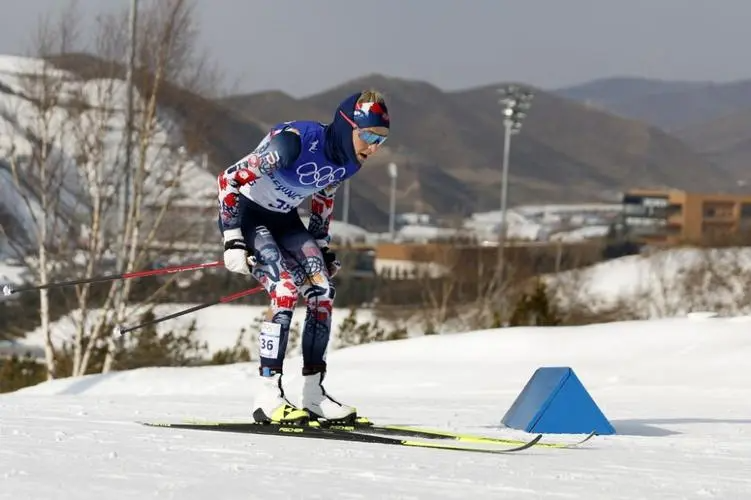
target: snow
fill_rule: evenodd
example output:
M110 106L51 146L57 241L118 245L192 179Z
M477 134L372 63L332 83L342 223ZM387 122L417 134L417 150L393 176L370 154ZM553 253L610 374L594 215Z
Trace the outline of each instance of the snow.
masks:
M30 134L37 137L48 136L53 149L50 153L50 167L66 178L61 182L63 198L61 210L66 218L85 210L79 200L81 193L100 188L105 199L114 194L118 177L112 173L122 167L118 160L123 157L127 86L123 80L101 79L81 80L71 73L55 69L40 59L0 55L0 85L9 88L10 92L0 92L0 159L9 164L14 157L22 176L32 165L27 165L34 149ZM217 204L214 177L202 167L202 159L188 157L179 146L182 142L180 123L172 119L168 110L159 109L153 133L146 148L143 162L146 172L146 204L161 204L172 194L176 206L213 207ZM21 200L29 197L25 188L18 189L7 170L11 167L0 165L0 199L21 227L34 227L42 211L38 203L33 200L28 208ZM44 121L29 94L40 90L30 90L29 75L43 75L54 88L61 103L49 111ZM71 113L69 103L80 100L88 104L88 108L78 114ZM81 143L88 144L90 161L76 163L75 158L81 157ZM135 90L135 104L144 102L142 96ZM177 177L176 187L168 187L173 179Z
M559 241L574 242L592 238L599 238L606 235L613 217L622 212L622 205L614 204L560 204L520 205L509 208L506 213L508 239L534 241ZM501 210L474 213L464 220L461 229L440 226L433 223L427 214L407 213L397 214L397 230L393 239L389 233L369 233L365 230L356 226L341 225L334 227L336 220L332 225L332 233L343 238L370 243L376 243L380 241L415 242L423 243L433 240L461 236L473 235L487 242L497 241L501 220Z
M42 499L68 497L79 499L167 497L186 500L212 498L383 498L622 499L747 498L751 488L751 363L749 324L740 318L680 318L577 327L505 329L426 337L341 349L330 353L327 390L379 422L420 424L432 427L519 437L523 432L499 427L500 420L537 366L571 366L619 434L596 437L580 450L533 449L512 455L494 456L288 438L182 431L138 426L135 420L247 419L258 382L254 363L198 368L152 368L49 382L0 397L0 498ZM287 365L288 394L299 390L299 358L290 358ZM555 440L574 440L577 436L555 436Z
M554 204L520 205L509 208L506 213L508 238L514 239L540 241L561 240L570 242L601 237L606 234L610 223L622 210L622 205L616 204L593 203L589 204ZM465 222L464 227L489 240L497 239L501 218L500 210L472 214Z
M619 212L623 209L621 204L603 203L574 203L570 204L555 204L521 205L514 208L522 214L530 216L542 213L585 213L583 212L596 213Z
M245 343L249 342L254 321L264 316L267 310L266 306L219 304L158 324L157 328L160 333L185 331L193 320L196 326L196 340L206 343L209 354L233 347L244 328L246 332L243 338ZM66 343L72 343L78 326L82 322L80 310L76 310L51 323L51 338L54 346L61 347ZM153 311L157 318L199 305L192 303L155 304ZM44 335L40 327L28 333L24 338L19 340L21 344L29 346L44 346ZM332 335L336 339L342 323L350 313L346 308L336 308L332 328ZM305 316L305 307L297 307L294 313L291 328L301 331ZM357 309L356 316L358 323L371 323L375 318L373 312L367 309ZM144 309L134 307L129 314L129 321L123 326L127 327L138 323ZM101 309L88 310L86 323L92 327L101 315ZM384 326L387 322L379 321Z
M454 229L423 225L406 225L396 230L395 241L400 242L419 242L426 243L432 240L443 238L449 238L457 236L460 232Z
M573 242L581 241L585 239L606 237L610 229L608 226L594 225L577 228L573 230L556 233L550 236L550 241Z
M506 215L507 236L512 239L533 240L543 239L543 234L544 228L542 224L536 222L529 217L521 213L514 209L508 209ZM499 229L501 221L501 211L493 211L473 214L464 224L465 229L472 230L482 238L491 240L496 239Z
M25 275L27 274L27 269L23 266L16 265L0 262L0 285L6 284L17 285L23 283Z
M363 243L372 244L377 241L377 235L369 232L360 226L334 219L330 223L329 231L333 241L340 244L352 243ZM310 218L306 215L300 217L306 227L308 227Z
M751 315L751 299L746 286L751 277L751 248L704 249L684 248L663 251L650 255L633 255L599 263L593 266L545 277L564 305L583 304L596 311L624 305L632 308L638 318L659 318L711 311L724 315ZM265 314L266 306L220 304L157 325L160 332L184 330L195 320L197 340L206 343L209 354L233 347L242 330L246 330L244 341L250 341L253 322ZM59 346L73 340L80 317L80 311L75 311L51 323L53 345ZM409 335L421 335L424 329L417 320L394 323L379 318L375 310L363 307L356 309L357 323L370 323L376 320L388 331L398 327L406 327ZM419 267L407 260L375 259L376 271L382 272L389 268L400 271L428 271L434 276L445 274L446 268L434 263ZM23 268L0 263L0 284L7 282L19 284L23 275ZM156 304L154 312L158 317L199 305L195 303ZM42 330L38 328L25 335L20 344L39 348L44 345ZM346 308L335 308L332 337L337 338L342 322L351 312ZM304 307L297 307L291 326L300 331L305 315ZM137 323L144 309L133 309L125 326ZM87 322L98 320L99 311L90 309Z
M595 309L611 307L617 304L628 304L637 309L641 316L648 318L684 315L692 311L707 309L725 314L751 314L751 297L748 293L748 283L751 278L751 248L745 247L714 249L704 249L687 247L659 251L649 254L627 256L599 263L590 267L548 276L547 281L554 286L559 286L559 297L565 301L576 301L589 304Z

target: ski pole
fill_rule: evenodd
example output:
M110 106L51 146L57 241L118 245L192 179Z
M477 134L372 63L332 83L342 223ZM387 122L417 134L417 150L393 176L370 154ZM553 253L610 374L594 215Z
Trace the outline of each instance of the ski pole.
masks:
M36 285L32 285L15 288L8 284L3 285L1 293L5 296L9 296L15 293L30 291L35 291L48 288L55 288L74 285L98 282L103 282L121 279L129 279L176 273L186 271L204 269L223 266L223 261L215 261L209 262L183 265L147 270L137 271L87 278Z
M259 292L263 290L263 286L256 287L222 297L214 301L206 303L189 308L139 324L127 327L116 325L113 329L113 335L120 336L143 327L155 324L187 314L222 303L226 303L237 299L246 296Z

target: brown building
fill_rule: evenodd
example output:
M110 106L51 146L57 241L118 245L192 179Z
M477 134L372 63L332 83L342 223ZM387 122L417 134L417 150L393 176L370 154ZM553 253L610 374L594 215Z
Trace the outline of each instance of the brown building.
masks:
M722 238L743 233L751 233L751 194L718 194L696 193L679 190L635 189L625 193L623 197L623 221L631 234L646 242L672 244L683 242L696 242Z

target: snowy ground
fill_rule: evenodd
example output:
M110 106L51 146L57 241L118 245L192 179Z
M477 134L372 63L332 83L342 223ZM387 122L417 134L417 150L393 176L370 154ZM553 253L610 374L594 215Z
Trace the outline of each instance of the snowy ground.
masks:
M748 292L748 283L751 278L751 247L716 249L680 248L657 252L652 255L633 255L599 263L591 267L549 276L549 281L559 286L558 294L564 302L585 303L596 309L623 302L637 309L641 317L649 318L670 317L696 311L714 311L724 315L751 314L751 296Z
M516 431L499 429L499 421L534 370L540 366L571 366L618 431L618 435L597 437L581 450L535 449L508 456L482 456L434 450L393 448L369 444L343 444L276 437L228 435L141 427L133 422L141 419L246 418L257 383L254 364L198 368L148 369L48 383L0 397L0 498L142 499L147 498L203 499L362 498L414 499L418 498L625 499L748 498L751 490L751 321L747 319L678 319L550 329L531 328L426 337L332 351L328 389L375 420L497 434L520 434ZM299 360L291 360L287 373L298 374ZM299 379L294 377L288 390L294 394Z
M685 248L661 252L651 255L635 255L612 260L579 270L547 276L563 303L585 304L595 310L611 308L615 304L624 303L630 306L638 313L638 317L651 318L673 317L693 312L713 311L721 315L751 314L751 296L748 292L748 282L751 277L751 248L734 248L707 250ZM255 321L264 315L267 307L230 304L221 304L158 325L160 332L185 330L195 319L197 329L196 338L207 344L209 353L233 347L242 330L250 332ZM374 310L360 307L356 312L357 322L362 324L379 320L379 325L388 332L399 327L407 327L409 335L422 335L425 329L418 321L400 322L396 324L378 318ZM52 324L52 341L57 346L73 340L79 320L76 313L59 319ZM197 305L172 303L156 305L155 313L158 317ZM40 349L44 343L43 332L38 328L29 332L21 343ZM342 322L350 315L347 308L334 308L333 335L337 338ZM0 265L0 277L7 276L10 282L18 282L19 268ZM300 329L305 316L304 307L298 307L293 318L293 328ZM405 261L382 261L381 264L407 268L409 263ZM131 315L129 326L139 321L140 311ZM432 268L438 275L441 271L439 266ZM90 321L96 320L96 314L91 312ZM243 340L250 341L247 332Z
M231 349L244 330L242 341L247 345L251 341L250 333L255 333L259 324L253 322L264 317L267 310L266 306L219 304L208 308L158 324L157 328L159 332L165 333L170 331L179 332L187 330L193 320L196 325L195 339L206 344L209 355L224 349ZM76 331L81 322L80 313L76 311L70 315L65 316L51 324L53 346L61 347L66 343L71 344L74 340ZM160 317L198 305L189 304L170 303L155 305L154 310L155 316ZM350 311L345 308L335 308L332 318L332 335L335 340L338 336L343 322L348 318ZM41 328L36 328L20 341L25 346L44 346L44 337ZM358 323L371 323L377 319L372 309L357 309L355 317ZM291 327L301 332L305 317L305 307L297 307L293 316ZM87 323L94 324L99 318L98 309L91 312ZM129 326L140 321L140 313L132 315L133 321L123 326ZM395 326L381 320L378 324L390 331Z
M560 240L571 242L600 237L605 234L612 218L622 210L622 205L616 204L592 203L594 204L574 204L522 205L511 207L506 213L508 237L513 239L547 241ZM501 211L492 211L472 214L464 223L464 227L473 231L478 235L490 241L496 240L501 220Z
M26 268L21 266L8 264L0 262L0 285L5 284L19 284L24 282L24 278L27 273Z

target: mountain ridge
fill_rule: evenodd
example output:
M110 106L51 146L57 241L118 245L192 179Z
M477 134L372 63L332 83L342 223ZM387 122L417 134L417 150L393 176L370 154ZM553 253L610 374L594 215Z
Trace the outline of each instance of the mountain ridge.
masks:
M168 83L160 97L159 105L177 112L192 150L204 151L209 157L209 171L213 176L253 149L272 124L297 118L330 122L336 105L348 94L370 88L381 90L386 96L392 118L392 135L380 152L367 162L359 175L352 180L350 222L378 231L388 227L389 183L386 167L390 162L398 163L397 211L424 211L439 217L454 218L475 212L497 209L500 197L503 126L497 90L503 83L447 92L428 82L402 79L376 73L353 79L304 98L296 98L278 90L231 96L216 100L207 99ZM536 93L520 134L513 137L510 155L509 203L598 201L607 193L642 185L721 190L732 186L732 176L692 150L687 144L652 125L604 111L542 89L528 87ZM112 72L111 64L106 69L86 55L70 54L51 59L56 66L78 74L82 78L101 77L105 69ZM342 202L336 204L335 218L341 219ZM124 73L114 72L120 79Z

